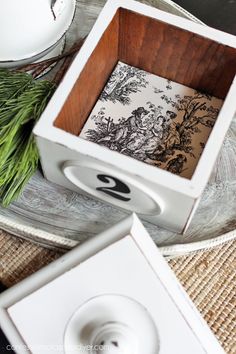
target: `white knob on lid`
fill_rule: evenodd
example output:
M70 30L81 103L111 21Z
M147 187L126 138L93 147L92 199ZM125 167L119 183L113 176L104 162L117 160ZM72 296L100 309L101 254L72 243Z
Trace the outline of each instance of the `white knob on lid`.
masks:
M97 328L95 332L95 336L92 341L92 345L95 354L133 354L137 353L138 347L138 339L135 334L130 328L123 324L117 322L111 323L111 322L103 325Z
M79 307L74 313L68 323L65 333L64 344L65 354L89 354L158 354L160 345L159 341L159 337L156 325L152 317L145 307L133 299L120 295L101 295L90 299Z

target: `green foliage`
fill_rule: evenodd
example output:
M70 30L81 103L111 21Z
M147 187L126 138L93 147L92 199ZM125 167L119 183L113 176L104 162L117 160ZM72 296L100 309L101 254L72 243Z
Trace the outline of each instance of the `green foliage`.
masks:
M14 74L10 71L4 69L0 69L0 107L1 107L5 104L8 99L16 97L24 91L27 87L27 86L31 84L33 80L32 76L26 73L14 73Z
M0 72L0 201L3 206L8 206L11 202L17 198L30 178L34 173L37 168L39 160L39 156L32 132L33 127L35 123L40 117L55 89L55 84L45 80L41 81L34 80L32 76L26 73L17 73L2 69Z

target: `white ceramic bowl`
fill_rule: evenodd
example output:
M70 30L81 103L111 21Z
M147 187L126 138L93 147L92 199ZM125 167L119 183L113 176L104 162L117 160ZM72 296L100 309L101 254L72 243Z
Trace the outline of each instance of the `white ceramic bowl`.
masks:
M75 12L76 0L56 0L54 7L54 14L51 7L52 0L1 0L0 5L0 67L8 67L6 68L18 67L28 63L36 61L46 55L58 45L72 22ZM55 12L56 18L54 17Z

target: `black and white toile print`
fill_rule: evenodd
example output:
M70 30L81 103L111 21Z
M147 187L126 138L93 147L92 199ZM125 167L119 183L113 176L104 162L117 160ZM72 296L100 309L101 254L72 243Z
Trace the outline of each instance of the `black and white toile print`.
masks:
M92 111L81 132L80 137L102 145L110 149L129 156L186 178L191 178L221 108L223 101L190 88L125 64L119 61Z

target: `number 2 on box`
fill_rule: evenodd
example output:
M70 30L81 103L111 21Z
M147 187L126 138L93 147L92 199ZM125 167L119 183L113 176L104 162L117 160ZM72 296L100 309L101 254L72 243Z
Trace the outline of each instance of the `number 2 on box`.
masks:
M98 176L97 174L98 181L99 180L104 183L109 183L113 182L116 184L114 185L102 187L97 187L96 190L101 191L104 193L108 194L108 195L113 197L122 201L126 201L127 203L131 199L124 196L123 196L119 193L126 194L130 194L131 192L128 186L118 179L114 177L106 175L100 174Z

